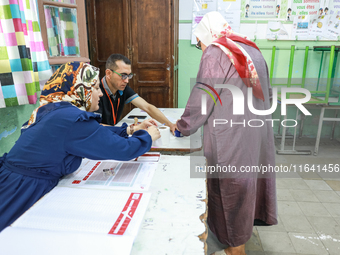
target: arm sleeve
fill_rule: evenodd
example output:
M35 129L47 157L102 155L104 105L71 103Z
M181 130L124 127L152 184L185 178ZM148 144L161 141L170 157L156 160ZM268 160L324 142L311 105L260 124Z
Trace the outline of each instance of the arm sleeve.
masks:
M152 142L151 137L146 131L142 130L137 131L130 137L127 136L126 131L126 123L124 127L108 127L100 125L96 120L91 119L87 121L77 121L73 123L66 137L64 146L67 153L81 157L85 157L94 160L130 160L141 155L150 150Z
M126 95L124 95L126 99L125 100L125 104L127 104L131 102L131 101L137 97L138 97L138 94L129 86L127 86L124 91L124 94Z
M124 122L121 127L113 126L106 126L106 128L107 128L112 132L122 137L128 137L127 130L128 125Z
M209 91L215 99L216 103L219 101L215 93L205 86L199 83L203 83L209 85L214 88L217 94L221 95L221 88L215 88L215 84L224 84L229 73L232 65L229 59L225 60L221 65L221 59L216 58L209 54L205 55L205 53L202 57L202 59L197 77L196 82L192 90L184 112L177 124L179 131L185 136L191 135L197 131L207 120L212 113L214 106L214 102L206 92L199 88L203 88ZM201 114L202 103L201 102L202 94L205 94L207 97L206 111L206 115Z

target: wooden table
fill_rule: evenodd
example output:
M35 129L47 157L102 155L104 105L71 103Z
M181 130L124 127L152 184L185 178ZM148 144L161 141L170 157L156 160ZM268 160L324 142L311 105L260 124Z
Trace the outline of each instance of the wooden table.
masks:
M202 149L202 133L200 128L198 131L192 135L187 137L176 137L171 134L170 137L170 141L169 145L165 146L157 147L151 147L151 151L177 152L188 152L198 151ZM127 114L121 121L117 123L117 126L121 126L125 121L129 125L134 123L134 119L128 116L143 116L147 117L143 119L139 119L139 122L151 117L147 113L143 111L138 108L135 108ZM171 122L175 123L180 118L184 111L184 108L159 108L163 113ZM162 123L156 122L160 125L164 124Z

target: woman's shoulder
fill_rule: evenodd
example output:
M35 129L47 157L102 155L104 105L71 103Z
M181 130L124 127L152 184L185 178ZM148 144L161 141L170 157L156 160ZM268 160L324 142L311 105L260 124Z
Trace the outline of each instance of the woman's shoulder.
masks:
M222 60L226 57L228 58L226 55L218 46L212 44L208 46L203 53L202 58L202 60L206 61L219 62L224 61Z
M57 111L54 111L56 115L60 115L72 122L83 121L95 120L99 122L101 121L101 115L96 113L83 111L69 103L64 102L60 102L58 106L58 103L54 103Z

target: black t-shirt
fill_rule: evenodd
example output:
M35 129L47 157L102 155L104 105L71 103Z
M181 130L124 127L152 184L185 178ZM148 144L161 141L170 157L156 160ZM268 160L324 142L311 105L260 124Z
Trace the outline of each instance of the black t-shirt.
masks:
M117 91L114 97L111 92L106 85L106 88L105 87L102 83L103 82L107 83L106 82L105 77L104 78L100 80L100 87L102 91L103 95L100 99L99 108L97 112L102 114L102 124L115 125L119 120L125 104L129 103L130 102L137 97L138 97L138 94L134 92L132 88L127 85L124 91ZM114 122L113 111L115 116L116 122ZM117 105L118 107L118 111L117 110ZM119 106L118 106L118 102L119 102Z

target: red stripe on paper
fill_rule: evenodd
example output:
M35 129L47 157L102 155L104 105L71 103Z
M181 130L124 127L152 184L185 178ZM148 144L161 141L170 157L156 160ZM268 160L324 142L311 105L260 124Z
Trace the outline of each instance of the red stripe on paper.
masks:
M95 166L90 170L92 171L89 171L89 172L83 179L85 182L95 170L98 166L98 164L99 166L101 162L99 162L101 161L97 162Z
M122 211L111 229L108 234L117 235L123 235L125 232L135 212L142 197L143 193L131 193L131 194L126 203ZM125 215L124 212L128 211L129 208L128 217L126 216L122 225L120 226L119 226ZM130 205L133 200L132 206L130 206ZM115 230L119 227L118 231Z

